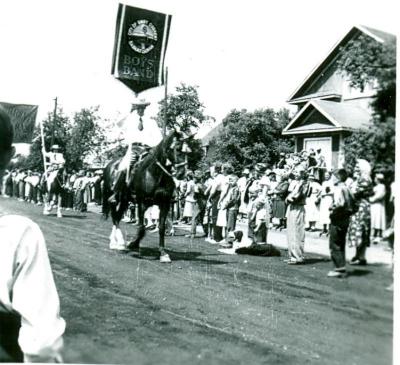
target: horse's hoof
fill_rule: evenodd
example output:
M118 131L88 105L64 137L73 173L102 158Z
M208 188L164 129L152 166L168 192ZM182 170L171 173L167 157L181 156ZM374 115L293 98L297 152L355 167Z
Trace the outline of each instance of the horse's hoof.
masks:
M57 212L57 218L62 218L63 216L61 212Z
M170 263L172 262L169 255L165 253L166 254L161 255L160 258L160 263Z
M134 242L132 242L128 244L126 248L127 249L133 251L138 251L139 249L139 244Z
M122 251L126 251L128 250L126 246L125 248L125 245L115 244L110 244L109 247L110 250Z
M50 212L48 210L44 210L43 213L43 215L47 215L46 216L50 215Z

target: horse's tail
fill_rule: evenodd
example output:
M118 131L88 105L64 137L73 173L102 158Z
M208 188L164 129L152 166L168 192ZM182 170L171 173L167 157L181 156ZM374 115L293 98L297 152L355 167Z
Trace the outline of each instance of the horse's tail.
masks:
M102 213L103 219L108 219L110 212L110 205L109 198L111 195L111 175L110 177L111 169L111 163L109 163L104 170L103 175L103 184L102 205Z
M111 194L110 195L110 191L104 182L104 185L102 197L102 215L105 220L108 219L110 212L110 205L109 200L108 200Z

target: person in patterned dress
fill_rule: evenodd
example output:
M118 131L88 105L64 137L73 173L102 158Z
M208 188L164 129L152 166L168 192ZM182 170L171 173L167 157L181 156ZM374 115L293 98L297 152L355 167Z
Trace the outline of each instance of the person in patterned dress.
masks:
M348 241L350 247L356 247L356 253L349 263L352 265L366 265L367 263L365 256L367 247L370 245L370 226L371 220L369 199L373 194L373 187L371 177L371 167L368 161L358 158L354 173L355 180L351 187L351 191L353 195L354 201L357 206L357 210L351 217L348 232Z

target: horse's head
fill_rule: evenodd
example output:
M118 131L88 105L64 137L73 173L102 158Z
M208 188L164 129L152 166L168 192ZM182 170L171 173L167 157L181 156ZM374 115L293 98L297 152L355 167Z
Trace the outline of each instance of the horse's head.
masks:
M188 142L194 136L189 136L178 129L174 129L167 137L166 142L166 146L165 153L167 158L166 161L166 166L171 166L177 179L181 179L184 176L187 163L187 156L191 151Z

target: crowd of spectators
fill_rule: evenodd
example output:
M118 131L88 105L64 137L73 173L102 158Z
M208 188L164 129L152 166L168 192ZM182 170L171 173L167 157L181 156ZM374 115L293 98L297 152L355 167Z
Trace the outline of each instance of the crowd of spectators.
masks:
M217 244L224 248L230 248L238 237L237 221L243 223L247 229L240 235L240 240L245 239L251 244L268 243L268 233L269 229L286 230L289 253L288 263L302 263L304 259L304 242L306 230L320 236L329 236L335 226L332 222L332 207L336 204L335 192L339 180L343 178L343 173L335 175L327 166L320 149L287 154L281 154L278 162L273 167L263 163L258 163L246 167L238 174L229 163L215 163L208 171L188 170L183 180L175 180L176 186L175 197L168 220L167 234L173 234L174 226L178 223L190 225L190 232L187 236L193 238L197 237L198 225L202 227L202 235L210 244ZM345 171L346 178L342 183L356 198L359 191L364 189L363 198L358 201L359 213L349 221L347 239L349 244L357 247L356 263L366 264L365 252L370 242L379 243L384 235L385 230L389 228L394 207L394 190L389 188L382 173L372 173L369 163L361 159L354 171ZM82 170L65 174L62 208L86 212L89 202L101 206L103 185L102 170L92 171ZM5 197L13 197L26 202L39 205L43 204L44 192L42 188L42 177L41 172L15 169L6 172L3 178L3 188L1 194ZM145 213L146 227L154 231L158 229L158 207L154 206ZM136 206L132 201L124 219L129 222L136 222ZM334 234L333 240L337 239L337 230L333 230ZM360 180L360 170L364 171ZM390 211L385 211L389 205Z
M258 163L243 169L240 174L235 173L229 164L216 163L210 170L204 173L188 171L185 179L177 182L177 198L174 207L175 216L182 224L191 224L191 238L196 237L196 227L201 224L207 242L229 248L237 237L236 222L241 221L247 225L247 233L244 238L255 244L268 243L268 229L286 230L288 243L289 252L288 263L298 264L304 261L304 239L305 231L315 232L317 236L329 236L332 231L332 213L341 199L334 196L339 186L343 186L341 190L347 198L347 188L351 195L351 200L344 203L355 206L348 208L350 219L346 228L346 239L350 245L356 246L357 252L353 260L354 264L366 264L365 251L370 243L378 244L392 220L394 205L393 181L388 189L383 173L371 171L371 167L367 161L360 159L354 171L343 170L337 174L328 169L324 157L319 150L315 152L313 150L283 155L275 166ZM337 236L337 229L331 238L335 240Z
M70 173L66 172L64 178L64 192L62 196L62 207L67 210L75 210L81 212L85 212L89 203L101 205L102 201L102 170L91 171L87 170L81 170L77 172L73 171ZM4 197L14 198L28 203L39 205L43 205L44 201L45 190L42 179L43 175L41 172L21 169L13 169L6 171L3 177L3 182L1 194Z

